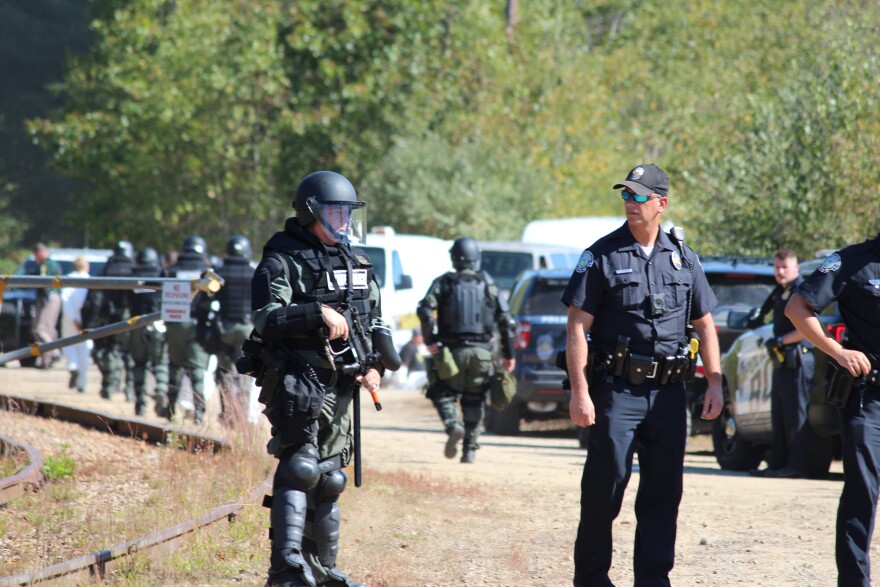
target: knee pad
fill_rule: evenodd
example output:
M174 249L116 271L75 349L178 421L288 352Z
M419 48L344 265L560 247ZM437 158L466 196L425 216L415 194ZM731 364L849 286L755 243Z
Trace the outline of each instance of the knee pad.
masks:
M339 469L320 475L320 480L314 493L314 500L317 504L328 503L335 503L346 488L347 480L347 475L340 469Z
M286 487L305 492L309 491L315 487L322 476L318 466L318 457L317 448L311 444L304 444L291 452L285 451L280 458L273 482L274 487Z

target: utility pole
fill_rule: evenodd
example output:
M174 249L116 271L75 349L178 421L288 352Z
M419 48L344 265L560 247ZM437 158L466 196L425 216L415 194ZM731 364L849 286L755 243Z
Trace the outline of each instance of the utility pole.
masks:
M515 27L518 21L518 0L507 0L506 9L506 29L509 40L512 40Z

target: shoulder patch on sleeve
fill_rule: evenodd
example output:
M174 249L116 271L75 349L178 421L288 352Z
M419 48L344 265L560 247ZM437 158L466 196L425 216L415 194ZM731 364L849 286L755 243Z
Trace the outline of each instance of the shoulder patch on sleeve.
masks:
M575 272L580 273L584 272L594 264L594 259L593 255L590 250L585 250L582 254L575 268Z
M842 263L841 256L837 253L833 253L824 260L818 269L820 272L825 273L837 271L841 267Z

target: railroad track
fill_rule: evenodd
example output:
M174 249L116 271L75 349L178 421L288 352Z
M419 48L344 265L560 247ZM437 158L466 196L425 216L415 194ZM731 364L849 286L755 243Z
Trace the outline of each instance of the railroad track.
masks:
M79 575L101 579L111 570L118 567L125 557L139 554L154 558L160 558L174 551L178 542L199 529L216 529L222 521L232 522L246 503L260 503L264 494L271 492L271 473L264 481L235 502L218 507L203 515L152 533L105 549L49 566L14 575L0 576L0 587L29 585L62 577ZM127 418L64 404L0 394L0 409L16 411L27 414L64 420L117 435L154 443L162 443L172 434L177 440L177 446L190 451L211 450L215 453L230 448L229 442L221 438L194 433L156 424L140 418ZM10 478L0 479L0 508L7 506L8 500L20 495L26 490L38 488L42 482L42 457L39 450L0 435L0 449L6 454L27 454L28 465Z

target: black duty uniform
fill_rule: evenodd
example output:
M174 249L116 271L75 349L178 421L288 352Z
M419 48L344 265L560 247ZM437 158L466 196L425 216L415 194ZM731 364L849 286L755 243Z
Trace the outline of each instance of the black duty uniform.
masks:
M581 515L575 547L575 586L611 585L607 576L612 560L612 523L619 513L630 474L634 452L638 449L641 480L635 506L637 521L634 557L635 585L668 585L667 575L673 565L677 517L682 491L683 463L687 431L684 375L687 370L686 309L689 289L693 288L691 317L701 317L710 312L717 302L693 250L684 246L684 260L677 245L661 230L649 259L625 225L599 240L584 252L561 299L568 306L575 306L594 316L589 347L594 367L589 390L596 412L596 422L590 429L588 454L581 481ZM618 350L629 359L624 362L609 357Z
M872 374L857 379L846 404L841 410L841 438L845 481L838 509L836 541L836 555L838 570L838 586L871 586L869 552L880 488L880 345L880 234L874 239L848 247L828 257L819 268L798 287L797 292L819 313L836 300L847 331L847 339L843 346L864 353L871 362Z
M771 406L771 415L773 435L773 448L769 469L774 470L789 470L793 473L809 475L810 456L807 452L811 446L809 437L812 433L808 423L808 414L811 386L814 373L814 357L805 341L787 345L782 345L779 339L797 329L784 312L792 293L803 281L803 277L799 276L785 287L777 285L763 305L758 316L749 326L757 327L768 312L773 311L773 339L768 342L768 350L774 365L772 377Z

